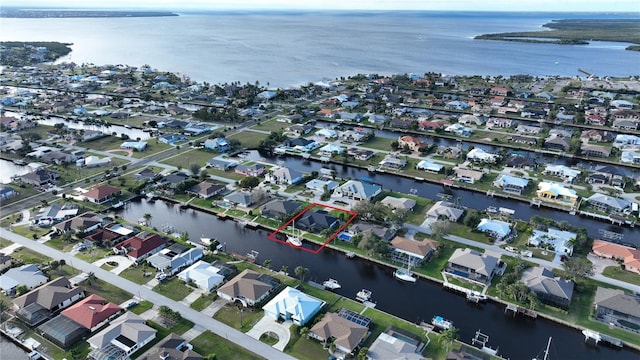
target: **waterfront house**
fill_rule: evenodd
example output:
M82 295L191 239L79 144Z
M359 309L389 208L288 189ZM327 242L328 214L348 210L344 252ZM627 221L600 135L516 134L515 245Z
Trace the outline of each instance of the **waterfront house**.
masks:
M492 154L485 151L480 148L472 148L467 154L467 160L475 162L486 163L492 164L500 159L500 155L496 154Z
M381 360L394 359L401 360L427 360L421 354L421 350L423 350L421 337L417 335L409 333L396 327L390 326L376 338L369 348L366 355L368 360ZM447 360L454 360L448 357ZM463 357L459 360L465 360Z
M570 168L564 165L547 164L545 170L542 172L545 174L560 177L565 182L569 183L573 182L575 178L581 174L580 170Z
M438 247L438 242L427 238L420 241L405 238L403 237L397 236L391 241L390 245L392 249L392 260L397 263L401 264L402 266L413 267L419 266L421 264L426 260L428 260Z
M306 135L312 132L315 128L313 125L309 124L293 124L295 125L291 125L288 129L288 131L298 136Z
M204 254L202 248L198 247L188 249L184 246L176 243L169 247L161 250L147 258L147 263L162 273L168 276L174 275L182 269L191 265L202 258Z
M516 127L515 131L520 134L536 135L540 133L543 129L539 126L522 124L520 124Z
M484 233L498 241L507 239L506 238L510 235L512 231L510 223L499 220L483 218L476 227L476 230L480 231Z
M264 165L260 164L255 164L249 165L239 164L235 169L235 173L246 176L252 176L257 177L261 176L265 173L266 169Z
M621 149L627 147L635 147L640 146L640 136L633 135L627 134L618 134L615 138L614 143L613 141L613 146Z
M92 294L62 311L61 315L70 319L81 325L85 328L92 332L100 328L123 311L121 307L113 303L107 301L99 295Z
M532 145L536 145L538 141L538 138L530 136L517 135L513 135L510 137L510 141L514 143Z
M83 197L87 200L97 204L103 204L109 201L113 200L122 193L121 189L107 184L102 184L92 187L90 190L83 194Z
M556 150L567 151L569 148L571 144L570 143L570 138L559 136L554 136L552 135L545 139L543 146L544 148Z
M419 122L418 127L420 130L430 132L435 132L435 131L443 128L443 124L440 122L423 120Z
M468 248L462 249L458 247L451 256L444 270L446 272L453 275L458 276L485 284L490 282L498 267L499 260L499 255L495 256L486 252L482 253Z
M401 159L399 158L394 154L387 154L383 160L379 163L380 167L396 170L402 169L406 166L407 162L405 159Z
M634 151L623 151L620 157L620 161L623 163L638 164L640 164L640 152Z
M63 221L69 218L76 216L80 210L80 206L76 204L56 204L39 209L33 218L32 223L41 227L46 227L58 222Z
M226 152L230 150L230 144L226 139L222 138L217 138L213 139L209 139L205 140L203 146L207 149L213 150L221 153Z
M319 130L314 134L318 137L321 137L327 139L332 139L337 138L338 134L336 130L331 129L327 128L323 128Z
M261 215L272 219L283 220L287 219L296 214L301 210L302 204L297 201L290 199L276 199L264 205L260 209Z
M570 257L573 253L573 243L577 237L576 233L550 228L545 231L541 230L534 230L528 240L528 245L538 247L542 247L547 248L559 255L565 254Z
M159 184L163 186L165 186L172 189L175 189L178 185L184 181L189 180L190 178L187 174L180 172L175 172L166 175L159 180Z
M566 309L568 308L572 298L574 287L573 281L564 279L560 277L555 277L553 271L541 266L536 266L523 271L520 281L524 283L530 290L534 292L540 301L560 308Z
M463 207L450 202L442 201L438 201L428 210L426 215L427 219L436 220L440 220L445 219L455 223L461 218L465 211Z
M412 136L400 136L398 139L398 147L401 149L407 148L412 151L417 151L422 147L428 146L428 144L420 139L420 138Z
M473 134L473 129L469 128L457 123L445 127L444 132L449 132L454 134L458 136L467 137L471 136L472 132Z
M484 173L480 171L473 170L466 168L457 166L453 168L454 172L455 180L466 183L472 184L479 180L483 177Z
M114 248L114 252L128 257L128 258L137 263L160 251L166 247L166 240L159 235L145 232L141 232L135 236L128 239Z
M622 266L624 270L636 273L640 275L640 250L630 247L618 244L616 244L600 240L594 240L592 251L597 256L609 259L613 259L622 262Z
M580 148L583 156L599 157L604 158L608 158L611 154L611 148L606 146L587 144L582 144Z
M612 325L635 333L640 333L640 298L635 294L627 294L622 290L597 287L594 303L595 311L594 317L598 320L603 322L608 325Z
M197 261L176 276L186 283L192 283L207 294L224 282L224 276L220 274L220 269L204 261Z
M623 118L619 118L614 120L611 126L613 129L631 131L635 131L637 130L640 123L639 121L635 120L631 120Z
M13 306L16 311L16 316L30 326L35 326L41 323L58 311L64 309L85 296L84 290L76 285L72 285L70 281L63 277L59 277L23 295L18 297L13 300Z
M376 153L371 150L356 148L350 148L346 151L348 155L353 157L358 160L366 161L372 158L375 154Z
M67 349L82 339L89 333L88 329L72 319L62 315L59 315L39 326L37 330L40 335L54 344L63 349Z
M320 149L319 151L321 156L330 156L342 154L344 152L344 148L339 145L333 143L329 143L321 148Z
M15 294L16 289L20 286L24 286L27 290L31 290L47 282L48 278L44 274L35 264L27 264L19 267L12 268L10 269L0 276L0 288L5 295L10 296L16 295Z
M345 317L341 316L337 313L326 313L321 320L309 329L309 337L319 340L326 344L330 342L335 345L336 352L342 353L346 355L353 353L357 348L366 338L369 332L368 327L361 324L360 321L367 318L356 313L347 315L348 310L343 309ZM348 319L359 319L357 323Z
M538 198L543 200L565 206L569 206L571 207L575 206L578 200L578 196L575 190L570 189L566 188L560 184L551 182L543 182L538 183L538 189L536 192Z
M236 191L224 196L223 200L228 203L230 203L238 206L247 208L256 202L254 195L251 193L240 191Z
M120 149L127 150L132 150L140 152L145 150L147 146L147 142L141 141L125 141L127 142L123 142L120 146Z
M49 170L45 168L39 168L36 170L20 176L18 178L19 181L36 186L41 186L45 184L55 184L60 175L57 172Z
M307 139L300 137L292 139L286 140L283 142L283 146L292 150L304 152L308 152L312 151L322 145L312 140Z
M303 213L300 217L296 219L296 227L301 230L315 233L319 233L323 231L328 229L332 229L338 227L341 223L339 218L330 214L330 213L324 210L310 210Z
M501 174L494 182L494 186L495 186L501 189L505 192L520 195L522 195L523 191L527 188L529 181L526 179L521 178L505 174Z
M116 319L107 327L87 340L91 349L88 359L125 359L155 339L157 332L154 328L147 326L145 320L132 312L125 312L123 315Z
M229 160L221 158L214 158L207 160L206 166L221 170L226 171L238 165L238 162L233 160Z
M188 194L194 195L200 198L204 199L208 199L219 194L225 190L226 190L226 186L221 184L216 184L206 181L204 181L197 184L185 191Z
M339 236L339 239L347 241L351 241L353 236L359 235L363 235L370 232L377 237L384 241L390 241L394 237L396 232L388 227L366 222L359 222L350 226L346 232L350 235L346 237L342 236Z
M416 204L416 201L412 199L399 197L387 196L382 200L381 199L381 203L389 207L394 210L399 210L397 209L412 211Z
M338 182L331 180L325 180L313 179L305 184L305 188L320 194L324 193L325 191L332 192L339 184Z
M116 244L125 239L127 236L112 230L109 228L100 228L88 235L83 237L84 242L87 246L108 247L112 247Z
M89 233L97 229L106 224L107 218L101 215L91 212L87 212L64 221L54 225L53 230L60 234L68 232L78 233L85 234Z
M631 202L625 199L606 195L599 193L595 193L588 198L583 200L588 204L588 206L607 214L615 214L622 213L626 210L631 208Z
M174 145L181 142L187 141L187 139L184 135L175 133L169 133L167 134L161 135L158 139L159 142L171 145Z
M198 136L213 130L218 127L209 124L198 122L200 123L195 123L189 122L185 127L183 131L185 135ZM181 112L185 111L183 108L176 107L177 110ZM171 113L170 109L168 113Z
M301 327L306 325L326 304L325 302L316 298L306 294L299 290L291 287L286 287L262 308L266 316L273 318L275 320L291 320L296 325Z
M437 174L443 171L444 167L444 165L434 163L430 161L424 160L422 160L416 165L416 169L420 170L424 170L428 172Z
M4 272L4 270L5 270L13 265L13 258L11 255L0 252L0 273ZM0 281L0 288L1 290L3 285Z
M303 174L297 170L287 167L278 167L271 170L265 175L265 179L272 182L276 184L280 184L293 185L301 182L303 178Z
M258 304L268 297L271 292L279 286L280 282L279 280L265 274L261 274L248 269L246 269L218 289L216 293L220 298L233 303L239 302L245 307L252 307Z
M355 200L371 200L382 192L381 186L374 184L366 182L355 180L350 180L345 183L334 190L334 196L343 197Z

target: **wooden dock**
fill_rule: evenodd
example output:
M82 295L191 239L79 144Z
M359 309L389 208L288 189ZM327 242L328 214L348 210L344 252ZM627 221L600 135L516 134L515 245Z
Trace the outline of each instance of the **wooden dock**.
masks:
M505 313L511 312L514 317L519 314L528 317L532 319L536 319L538 315L537 312L512 304L507 304L507 306L505 309Z
M585 329L581 332L585 337L585 342L593 341L596 346L601 342L617 347L621 348L625 345L621 340L607 335L601 334L598 332L589 329Z

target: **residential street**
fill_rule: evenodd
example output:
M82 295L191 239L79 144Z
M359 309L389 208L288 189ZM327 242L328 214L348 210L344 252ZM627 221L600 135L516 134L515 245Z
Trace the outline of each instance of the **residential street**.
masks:
M134 283L99 267L45 245L11 232L4 228L0 228L0 236L15 243L22 245L42 254L49 256L57 260L63 259L69 265L86 273L93 272L96 277L127 291L140 298L151 302L156 306L166 306L178 312L185 318L193 322L196 326L200 326L246 349L269 359L295 360L295 358L253 338L210 317L204 316L199 312L181 303L169 299L145 287Z

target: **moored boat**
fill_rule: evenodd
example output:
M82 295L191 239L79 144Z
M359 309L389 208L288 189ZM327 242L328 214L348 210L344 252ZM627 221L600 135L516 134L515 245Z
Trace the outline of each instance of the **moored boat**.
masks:
M452 327L453 325L452 321L447 320L442 317L438 315L432 319L431 323L436 327L443 330L446 330Z
M341 288L341 286L338 282L337 280L330 278L329 279L323 282L323 286L327 289L333 290Z
M396 279L408 282L416 282L417 278L415 276L410 270L402 268L400 268L395 271L394 272L394 276Z
M371 291L366 289L361 289L356 295L356 299L359 301L363 302L370 301L372 293Z

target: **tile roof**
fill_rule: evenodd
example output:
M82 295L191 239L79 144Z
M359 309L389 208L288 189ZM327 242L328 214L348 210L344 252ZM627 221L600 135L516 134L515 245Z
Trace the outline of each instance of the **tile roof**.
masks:
M122 308L114 303L108 302L103 298L97 295L93 294L64 310L61 314L69 318L88 329L92 329L112 316L122 310Z

